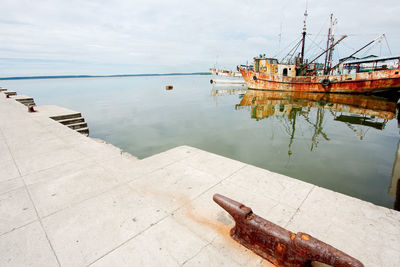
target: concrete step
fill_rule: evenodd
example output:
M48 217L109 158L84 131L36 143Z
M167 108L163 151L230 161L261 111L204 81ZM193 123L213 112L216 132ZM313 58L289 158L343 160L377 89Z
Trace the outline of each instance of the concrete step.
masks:
M82 117L81 113L70 113L72 114L59 115L55 116L51 116L50 118L57 121L63 120L67 119L78 118Z
M76 123L67 125L66 126L72 129L76 130L84 128L87 128L87 123L85 122L78 122L80 123Z
M86 127L86 128L77 129L76 131L87 136L89 135L89 128Z
M14 99L19 102L24 103L30 102L30 103L34 102L33 98L29 98L31 99Z
M61 124L86 136L89 136L89 131L88 126L83 117L81 113L76 111L61 107L53 105L47 105L43 106L38 106L37 109L38 111Z
M32 105L36 105L33 99L16 99L16 101L21 102L19 103L26 105L24 106Z
M78 118L74 118L61 120L58 120L59 123L66 125L82 122L84 122L84 118L82 117Z
M19 102L22 104L26 106L32 105L36 106L35 102L31 101L32 102Z
M6 95L10 95L9 96L13 95L17 95L18 94L14 91L6 91L2 92Z
M13 99L14 99L19 102L27 106L30 105L35 104L34 99L32 97L25 95L14 95L10 97Z
M36 106L35 102L19 102L22 104L26 106L30 106L31 105Z

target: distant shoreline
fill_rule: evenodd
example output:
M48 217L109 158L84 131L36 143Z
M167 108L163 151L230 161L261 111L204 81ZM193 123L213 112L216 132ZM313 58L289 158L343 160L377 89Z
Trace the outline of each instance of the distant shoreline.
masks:
M0 77L0 80L14 80L33 79L54 79L75 78L105 78L126 77L133 77L154 76L168 76L189 75L211 75L211 73L209 72L197 72L193 73L177 73L155 74L128 74L106 75L66 75L44 76L31 76L9 77Z

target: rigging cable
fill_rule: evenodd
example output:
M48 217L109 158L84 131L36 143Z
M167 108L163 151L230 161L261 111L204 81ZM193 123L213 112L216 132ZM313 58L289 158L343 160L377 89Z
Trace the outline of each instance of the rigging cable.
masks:
M323 23L318 33L316 34L306 34L309 36L314 35L315 37L313 41L310 37L310 40L314 43L316 43L316 40L318 36L322 36L320 35L322 31L325 27L326 27L327 23L329 20L327 19L326 18L325 23ZM317 44L319 47L320 43L324 40L322 38L319 43ZM307 51L309 51L315 47L312 47L314 46L310 47ZM325 36L324 34L323 36Z
M289 64L291 60L293 56L293 54L294 56L296 52L301 43L302 42L299 42L295 49L294 50L294 51L290 57L288 61Z
M282 49L275 55L274 56L273 58L279 57L277 56L279 55L284 51L288 49L289 46L290 48L293 44L294 43L299 40L298 39L297 37L295 40L294 40L288 45L284 48Z
M354 52L355 51L357 50L355 48L350 46L344 42L342 42L342 45L346 47L348 49L349 49Z
M334 54L337 59L338 63L340 60L340 54L339 50L340 50L338 46L336 49L336 53Z
M300 39L296 45L290 50L286 56L281 59L281 63L282 62L292 53L293 50L293 53L289 60L290 60L297 50L297 49L301 43L302 41L302 39Z
M385 41L389 51L389 52L392 57L392 53L390 48L385 34L383 34Z
M320 49L322 51L326 50L320 46L320 44L322 41L321 39L320 43L318 43L314 42L311 38L308 37L308 38L314 45L310 47L307 51L308 52L316 47ZM318 51L317 53L319 53Z
M381 43L381 40L379 40L379 41L369 47L370 48L366 50L361 56L362 59L364 57L368 55L366 54L369 53L372 49L376 47L377 43Z

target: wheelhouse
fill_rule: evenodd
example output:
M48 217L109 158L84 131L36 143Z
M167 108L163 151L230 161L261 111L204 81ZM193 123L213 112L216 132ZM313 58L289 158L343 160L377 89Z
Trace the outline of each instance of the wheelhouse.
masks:
M254 70L255 72L264 73L268 75L272 75L285 76L293 77L296 76L296 65L292 64L279 64L278 60L274 58L267 58L260 56L262 57L258 57L254 58Z

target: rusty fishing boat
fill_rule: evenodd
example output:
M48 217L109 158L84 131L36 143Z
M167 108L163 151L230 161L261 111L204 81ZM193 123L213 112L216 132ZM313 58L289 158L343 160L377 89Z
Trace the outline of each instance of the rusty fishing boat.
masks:
M239 85L243 86L247 83L243 80L241 73L239 72L235 72L231 70L225 70L214 68L210 68L210 71L213 76L210 80L210 84L228 85L236 84Z
M264 54L254 58L254 65L249 66L243 65L237 67L241 73L249 88L254 89L281 91L316 92L333 93L348 93L367 94L391 90L400 88L400 56L380 57L372 56L365 58L359 58L353 57L359 52L372 44L385 38L384 34L360 48L349 56L340 60L338 64L332 65L332 58L334 47L347 37L346 35L341 36L336 42L333 32L336 21L331 13L327 45L325 50L312 60L308 60L304 58L306 30L306 24L307 10L304 15L304 25L301 39L285 58L280 62L275 58L268 58ZM325 59L324 63L316 63L317 59L325 54ZM301 44L301 51L294 57L295 53Z

